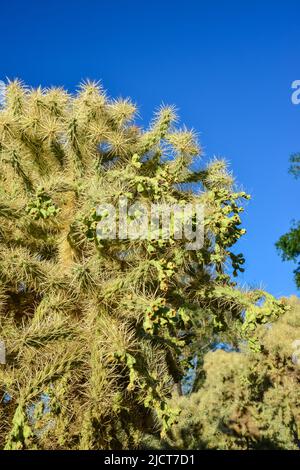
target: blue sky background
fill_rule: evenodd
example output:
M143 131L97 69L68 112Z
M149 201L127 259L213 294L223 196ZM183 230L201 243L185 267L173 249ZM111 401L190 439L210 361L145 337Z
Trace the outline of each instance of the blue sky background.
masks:
M0 79L19 77L32 86L63 85L72 92L83 78L101 80L111 96L130 96L138 105L145 124L149 121L153 109L162 103L177 104L182 122L198 131L207 160L215 155L225 157L229 162L239 184L253 196L242 219L248 232L237 248L246 255L246 271L239 281L253 286L262 286L276 295L289 295L297 292L293 283L292 263L282 263L273 245L279 236L288 230L292 219L300 218L299 203L300 183L287 174L289 154L300 150L300 105L296 106L291 103L291 82L300 78L300 0L197 0L174 1L85 0L15 1L1 3L0 43L1 47Z

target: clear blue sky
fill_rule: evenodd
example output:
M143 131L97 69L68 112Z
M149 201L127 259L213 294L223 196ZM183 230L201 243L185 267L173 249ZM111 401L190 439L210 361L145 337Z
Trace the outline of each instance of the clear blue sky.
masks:
M32 86L64 85L72 92L83 78L100 79L111 96L130 96L138 103L145 123L149 120L152 110L162 102L178 106L183 123L198 130L207 159L215 155L225 157L229 162L238 182L253 195L244 215L244 225L249 231L237 249L244 252L247 260L246 272L239 280L252 286L263 286L276 295L289 295L295 292L291 263L282 263L273 245L281 234L287 231L293 218L300 218L299 202L300 184L287 174L289 154L300 150L300 105L296 106L291 103L291 82L300 78L300 0L227 0L144 1L108 0L53 0L46 2L31 0L2 2L0 35L1 43L0 79L19 77Z

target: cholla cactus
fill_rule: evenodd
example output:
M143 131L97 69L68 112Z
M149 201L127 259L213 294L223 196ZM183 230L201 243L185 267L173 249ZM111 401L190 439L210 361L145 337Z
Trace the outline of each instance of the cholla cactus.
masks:
M216 160L202 168L198 164L201 154L194 132L177 128L174 108L164 107L157 112L149 129L144 131L133 122L137 107L129 100L110 100L98 84L85 82L74 97L58 88L30 90L18 81L7 84L1 103L0 119L0 339L5 346L6 363L0 366L0 447L8 449L30 448L87 449L139 447L142 433L165 433L174 418L174 412L167 403L175 383L180 382L193 352L193 339L198 343L230 330L236 336L242 323L241 314L245 306L234 298L237 292L231 283L226 262L231 263L235 275L242 270L243 256L231 253L230 248L244 232L240 227L241 200L248 197L245 193L233 191L233 180L223 161ZM153 240L99 239L96 228L98 222L97 205L105 203L115 204L123 195L133 202L178 204L201 203L205 208L205 242L201 249L190 251L185 250L185 240ZM220 295L220 289L227 289L226 295Z

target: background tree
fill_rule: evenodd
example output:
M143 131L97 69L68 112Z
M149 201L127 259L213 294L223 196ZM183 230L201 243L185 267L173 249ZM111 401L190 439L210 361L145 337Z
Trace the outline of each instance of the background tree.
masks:
M289 173L291 174L297 178L300 176L300 153L296 153L291 155L290 160L291 166L290 164Z
M180 449L233 449L237 450L258 449L299 449L300 441L300 301L295 297L288 300L290 309L274 323L260 326L257 333L263 345L262 352L257 354L244 346L242 352L227 352L220 350L206 354L204 361L204 370L205 376L202 386L193 393L184 397L172 399L181 410L178 423L172 427L166 440L159 443L149 440L152 445Z
M224 335L237 342L242 338L250 340L254 348L259 348L255 332L257 324L276 318L285 309L281 303L259 291L244 293L235 288L229 276L242 270L243 256L232 253L231 248L244 232L240 225L241 200L249 198L245 193L234 189L234 182L223 161L217 159L206 165L199 164L201 153L194 132L176 127L176 115L172 107L160 107L148 130L143 130L133 121L137 107L128 99L110 100L98 84L85 82L74 96L58 88L30 90L17 80L6 85L0 119L0 337L6 348L6 364L0 366L0 447L7 449L38 448L76 449L127 448L140 447L144 433L156 435L165 433L174 420L175 412L168 402L175 384L179 384L196 352ZM117 204L121 195L149 206L154 202L173 204L201 203L205 208L205 245L197 251L185 250L186 239L175 240L172 234L168 240L101 240L95 228L104 215L96 210L100 203Z
M295 277L295 281L298 288L300 288L300 264L299 260L300 252L300 222L295 222L292 228L286 234L282 235L276 244L276 247L280 253L283 260L286 261L291 261L298 262L298 266L294 271ZM298 178L300 174L300 153L296 154L293 154L290 158L291 165L289 171L295 178Z

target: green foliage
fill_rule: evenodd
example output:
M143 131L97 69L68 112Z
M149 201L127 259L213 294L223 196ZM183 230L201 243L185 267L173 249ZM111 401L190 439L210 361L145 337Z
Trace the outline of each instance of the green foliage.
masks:
M291 155L290 160L291 165L290 166L289 171L292 175L296 177L296 178L300 176L300 154L298 153Z
M259 353L249 350L245 345L241 352L226 352L219 350L207 353L204 359L204 381L199 389L189 396L173 398L172 403L180 408L179 422L169 432L166 440L159 443L149 440L148 445L180 449L299 449L300 429L300 301L296 298L288 300L289 310L274 323L261 325L257 331L263 350Z
M167 433L178 413L169 401L175 385L180 383L195 352L204 350L214 341L222 337L238 342L242 339L257 341L256 328L266 317L272 319L281 313L283 307L267 296L265 306L254 307L263 293L241 292L230 280L230 269L234 275L243 270L244 256L232 253L231 248L245 231L241 226L242 203L249 195L235 189L233 179L222 159L202 165L201 154L194 132L175 127L176 117L173 107L161 107L147 130L141 129L134 122L136 106L128 100L110 100L98 84L85 82L74 97L58 88L31 90L17 81L7 84L4 105L0 113L0 337L6 346L7 362L0 370L0 448L74 449L133 448L140 446L145 433L155 437ZM201 249L192 252L185 249L186 239L177 240L171 235L167 240L99 240L96 231L97 224L105 214L97 214L97 205L105 203L116 204L121 196L149 205L156 202L182 205L203 204L205 211L205 243ZM42 396L50 397L47 409L43 408ZM32 407L36 410L33 420L30 414ZM246 309L246 324L242 319Z
M275 245L281 256L284 261L292 261L299 263L294 271L296 287L300 288L300 264L299 260L300 254L300 222L295 222L289 232L281 236ZM300 174L300 154L299 153L291 155L290 159L291 165L288 171L296 178L298 178Z
M280 237L280 238L276 244L276 248L278 249L281 254L283 260L291 260L295 262L299 259L300 253L300 221L292 227L290 231ZM295 277L295 281L298 288L300 288L300 262L297 267L294 271Z

